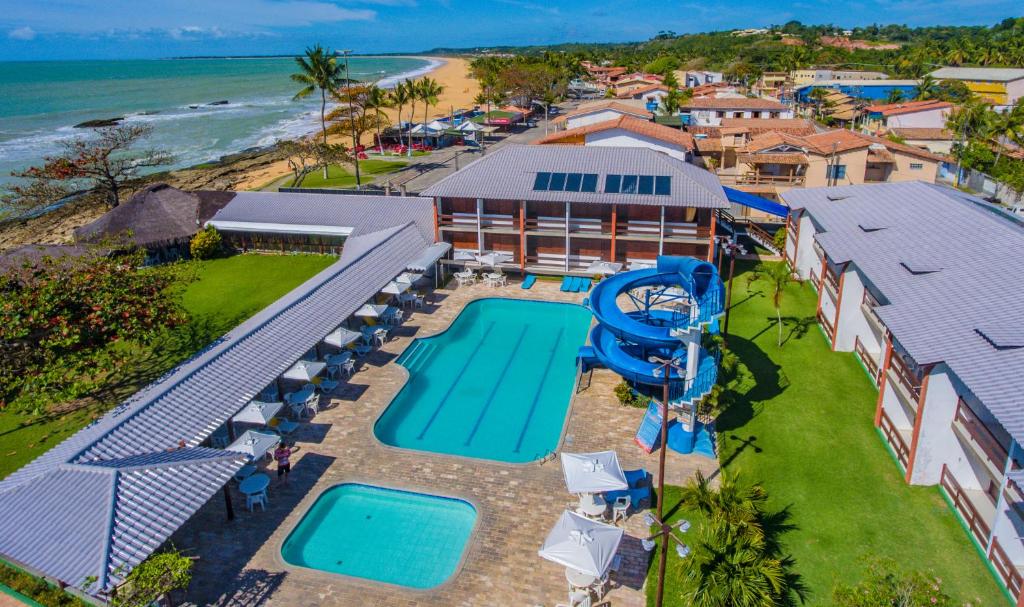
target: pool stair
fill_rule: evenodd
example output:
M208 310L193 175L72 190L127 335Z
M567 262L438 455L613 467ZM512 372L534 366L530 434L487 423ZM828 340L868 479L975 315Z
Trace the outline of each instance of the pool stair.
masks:
M398 358L397 362L403 366L411 373L418 371L429 357L435 345L424 341L417 340Z

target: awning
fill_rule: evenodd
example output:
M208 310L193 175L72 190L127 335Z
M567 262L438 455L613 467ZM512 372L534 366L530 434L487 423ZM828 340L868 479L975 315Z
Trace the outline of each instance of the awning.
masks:
M437 260L444 256L451 248L451 244L444 242L438 242L429 246L416 258L407 264L406 269L409 271L422 273L430 269Z
M759 210L774 215L781 217L787 217L789 212L789 207L773 201L742 191L727 187L723 187L727 198L731 202Z
M266 233L308 235L335 236L347 237L352 234L354 228L346 226L330 226L306 224L291 224L211 220L205 225L215 227L218 231L257 233Z

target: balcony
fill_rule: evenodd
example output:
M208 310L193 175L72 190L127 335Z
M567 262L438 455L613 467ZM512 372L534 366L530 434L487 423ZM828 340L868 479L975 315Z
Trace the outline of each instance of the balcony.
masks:
M453 213L449 214L442 214L438 216L439 228L444 231L471 231L475 232L477 229L477 217L476 213Z
M912 370L910 365L903 356L894 351L890 359L888 374L895 391L906 399L908 404L912 404L915 411L919 402L922 382L920 373Z
M911 438L909 429L897 429L883 408L881 412L880 429L889 444L895 453L898 461L904 470L908 467L910 454L909 443Z
M805 175L775 175L752 172L748 172L740 174L728 174L718 173L719 181L724 185L748 186L761 185L773 185L796 186L802 185L805 181Z
M860 340L859 336L855 336L854 350L864 365L873 381L877 384L879 380L880 372L880 368L875 355L868 351L864 345Z
M834 342L835 336L835 326L832 321L828 320L820 309L817 311L817 319L828 336L830 342Z
M824 290L829 293L834 301L838 301L839 285L838 277L826 263L823 274L823 280Z
M958 401L956 413L951 427L958 433L965 443L980 455L995 478L999 479L1003 477L1008 456L1008 451L962 399Z
M860 307L869 325L880 339L885 333L885 326L876 312L876 308L879 304L865 287Z
M527 217L525 221L525 231L529 233L546 233L554 235L564 236L566 227L566 220L564 216L542 217Z
M984 491L964 489L944 463L941 474L940 483L950 498L955 508L980 544L984 546L988 541L991 531L990 526L995 514L995 506L992 500Z

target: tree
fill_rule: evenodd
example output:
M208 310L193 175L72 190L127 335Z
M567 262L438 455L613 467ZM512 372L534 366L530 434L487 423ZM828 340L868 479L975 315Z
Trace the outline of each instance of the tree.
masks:
M699 472L683 487L681 501L689 508L699 511L710 521L726 525L731 533L749 536L758 540L764 540L764 531L761 527L760 522L767 499L767 492L759 485L741 486L732 475L723 472L719 485L714 488L710 479Z
M825 89L818 87L814 87L807 96L815 103L817 118L821 118L822 107L825 100L829 93Z
M410 103L412 99L408 86L404 83L398 82L390 93L390 101L393 107L397 108L399 135L399 142L401 142L401 134L402 112L405 105ZM410 123L413 121L410 117Z
M112 598L111 603L112 607L146 607L174 591L187 588L192 578L193 561L176 550L171 550L152 555L132 570Z
M278 148L285 157L286 161L293 176L290 183L291 187L301 187L304 180L310 173L322 167L325 171L331 165L336 165L351 161L351 156L343 144L325 144L313 137L290 141L285 141L278 144Z
M881 606L912 607L950 607L961 604L943 592L941 586L941 579L918 572L908 572L901 569L896 561L889 559L876 558L869 561L866 578L856 585L838 584L832 593L833 603L837 607L872 607Z
M391 103L389 94L383 89L375 85L371 85L368 90L364 107L364 112L372 112L376 129L377 137L377 141L381 154L383 154L383 147L381 143L381 131L382 119L386 126L389 120L383 109L393 107Z
M137 183L142 169L169 164L173 159L169 154L156 150L132 150L133 146L150 135L153 127L140 125L118 125L99 129L93 137L78 138L64 144L64 151L58 156L44 158L44 165L11 174L27 180L27 184L16 184L10 187L4 201L20 212L28 212L43 208L81 189L89 190L99 194L110 208L118 206L123 191Z
M757 265L750 277L751 282L762 280L766 282L769 289L772 302L777 314L778 336L778 346L782 347L783 332L782 328L781 305L786 288L792 279L789 266L784 262L762 263Z
M1012 143L1017 146L1024 146L1024 100L1018 100L1014 106L1002 112L990 112L989 121L989 129L987 134L989 141L996 152L995 165L999 164L1000 158L1007 143Z
M432 78L424 77L418 83L417 89L419 100L424 103L424 124L427 124L429 108L437 104L440 96L444 92L445 88Z
M323 143L327 145L327 126L326 109L327 95L337 90L344 81L342 74L344 68L337 61L334 53L318 44L306 49L304 57L294 58L301 71L290 75L291 80L304 86L293 96L294 101L307 97L319 89L321 99L321 106L320 111ZM324 171L324 179L328 178L325 166Z
M410 79L406 79L404 85L409 96L410 110L410 127L408 135L408 140L407 153L411 158L413 145L412 140L412 126L415 119L415 109L416 101L420 100L419 91L419 87L416 81Z
M904 94L901 90L897 89L891 89L888 94L886 100L886 104L893 104L900 103L904 101Z
M915 91L915 95L914 99L921 101L935 99L939 93L937 81L930 74L925 74L921 79Z
M201 260L213 258L220 252L222 243L221 235L214 226L210 225L195 234L190 241L190 253L192 258Z

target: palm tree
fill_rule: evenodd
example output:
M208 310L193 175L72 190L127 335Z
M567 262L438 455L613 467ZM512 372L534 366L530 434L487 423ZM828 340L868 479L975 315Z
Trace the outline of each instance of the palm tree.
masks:
M810 99L815 103L817 116L820 120L821 116L822 103L829 93L824 89L816 86L809 94Z
M767 494L761 485L740 486L732 475L727 474L723 471L718 487L713 486L711 480L698 471L694 479L690 480L682 489L681 501L689 508L700 512L709 521L726 524L738 534L747 535L754 539L764 540L764 532L760 522L767 499Z
M374 84L368 88L364 105L364 112L372 113L375 119L378 146L381 154L383 154L383 148L381 140L381 118L388 118L382 110L386 108L392 107L388 92Z
M938 82L929 74L925 74L921 79L916 89L915 100L928 100L936 98L938 91Z
M408 137L408 156L412 156L412 127L415 117L415 103L419 100L418 87L418 83L411 79L406 79L404 85L409 98L410 108L410 125Z
M778 346L782 347L783 332L782 328L781 305L786 288L790 282L792 274L788 265L784 261L775 263L762 263L756 266L750 278L751 281L763 280L767 282L771 295L772 302L777 314L778 336Z
M894 104L902 102L904 100L904 96L902 91L898 89L891 89L888 94L886 100L887 104Z
M411 103L412 100L408 86L404 83L397 83L390 94L390 103L397 108L399 131L399 143L401 143L401 133L402 111L405 105Z
M420 100L424 102L424 123L427 123L429 108L436 105L439 101L439 97L444 91L445 87L441 85L435 80L429 77L425 77L420 80L418 90Z
M996 151L994 166L998 164L1007 141L1020 145L1024 142L1024 101L1019 100L1013 107L1003 112L989 112L987 138Z
M305 57L296 57L295 60L301 71L290 75L291 80L303 85L302 89L294 95L293 100L303 99L319 89L321 96L321 107L320 111L323 140L323 145L327 145L326 101L328 93L336 90L341 84L343 80L342 74L344 67L337 62L334 53L318 44L305 50ZM327 179L327 167L324 166L324 178Z

